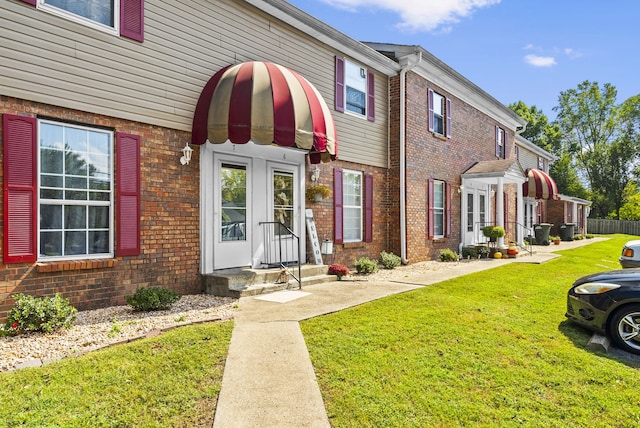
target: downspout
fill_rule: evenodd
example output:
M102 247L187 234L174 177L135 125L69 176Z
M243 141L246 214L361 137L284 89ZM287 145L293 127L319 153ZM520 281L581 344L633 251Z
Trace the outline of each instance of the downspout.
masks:
M418 65L422 60L422 51L417 52L417 60L413 63L409 60L416 57L416 53L399 58L399 62L402 67L400 74L400 142L400 202L400 218L401 260L402 264L408 264L407 253L406 224L407 226L406 211L406 150L405 146L406 140L406 110L405 106L406 98L406 73Z

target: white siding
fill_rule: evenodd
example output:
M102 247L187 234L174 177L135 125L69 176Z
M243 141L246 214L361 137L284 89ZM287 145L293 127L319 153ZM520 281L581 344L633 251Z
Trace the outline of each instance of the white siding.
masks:
M15 0L0 2L0 89L0 94L85 111L187 131L191 130L193 112L200 92L209 78L223 66L248 60L261 60L279 63L300 73L316 86L332 111L334 104L334 56L340 53L242 2L231 1L177 0L171 1L145 0L145 42L140 43L108 34L45 12ZM338 135L338 153L340 159L379 166L387 166L388 135L388 86L386 74L376 73L376 121L372 123L349 114L334 112Z

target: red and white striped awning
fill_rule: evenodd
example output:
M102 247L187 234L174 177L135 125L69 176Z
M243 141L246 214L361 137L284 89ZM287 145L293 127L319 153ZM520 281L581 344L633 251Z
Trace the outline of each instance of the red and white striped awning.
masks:
M212 143L219 144L229 141L236 144L244 144L250 141L258 144L291 147L309 150L312 164L335 159L337 150L337 139L335 125L329 108L316 88L298 73L277 64L255 61L228 66L218 71L205 86L198 101L194 115L192 134L192 143L197 145L205 143L207 139Z
M558 199L558 190L555 181L546 173L538 169L531 168L526 170L527 181L523 185L523 197L532 197L536 199L554 200Z

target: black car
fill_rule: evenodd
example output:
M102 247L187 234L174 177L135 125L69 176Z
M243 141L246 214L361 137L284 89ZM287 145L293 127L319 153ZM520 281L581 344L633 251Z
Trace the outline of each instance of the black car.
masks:
M640 354L640 267L602 272L586 276L575 281L568 293L566 318L589 329L609 336L618 347L632 353Z

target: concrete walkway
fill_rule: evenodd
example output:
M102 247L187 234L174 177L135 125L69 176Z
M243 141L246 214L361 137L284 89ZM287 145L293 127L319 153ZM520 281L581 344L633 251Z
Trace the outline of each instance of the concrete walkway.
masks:
M527 263L542 263L560 256L554 252L598 242L607 238L596 238L589 240L565 242L558 246L534 247L536 254L512 259L460 262L450 267L417 277L413 276L405 282L341 281L306 286L300 291L282 291L265 295L241 298L225 367L220 395L214 420L214 427L220 428L273 427L330 427L329 422L304 339L298 321L334 312L387 296L405 292L437 282L514 262Z

